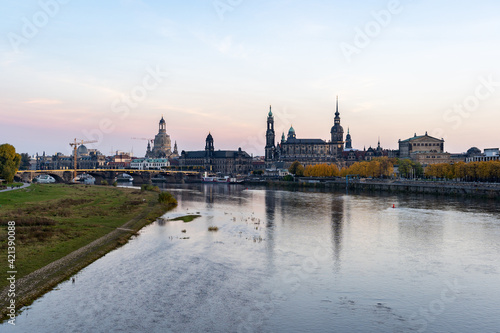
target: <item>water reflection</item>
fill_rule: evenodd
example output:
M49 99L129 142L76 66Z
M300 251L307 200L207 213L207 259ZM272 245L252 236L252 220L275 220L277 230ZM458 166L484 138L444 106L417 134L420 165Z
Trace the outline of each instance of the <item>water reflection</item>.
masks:
M341 258L342 242L343 234L344 212L344 207L345 203L342 197L338 196L333 198L331 206L331 210L332 218L331 216L332 239L332 243L334 258L334 267L337 272L340 270L341 264Z
M500 320L497 314L500 297L498 282L500 271L500 221L497 203L417 196L369 195L349 195L316 191L277 191L233 185L200 184L169 187L179 203L172 215L199 213L201 217L187 224L181 221L157 222L143 229L140 236L102 258L78 273L76 284L64 283L35 303L19 317L16 327L0 326L1 332L142 332L231 332L242 331L265 332L368 332L417 331L422 320L419 308L430 312L449 282L457 281L461 288L439 314L432 314L432 321L424 322L429 332L448 331L461 332L498 330ZM220 227L216 233L206 231L211 224Z

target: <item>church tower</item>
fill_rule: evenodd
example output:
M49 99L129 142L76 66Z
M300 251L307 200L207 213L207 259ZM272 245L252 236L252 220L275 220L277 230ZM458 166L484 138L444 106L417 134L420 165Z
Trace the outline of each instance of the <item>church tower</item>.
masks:
M274 118L272 113L271 106L270 107L267 120L266 142L265 151L265 161L269 161L273 160L274 156L275 144Z
M163 114L162 117L159 123L159 133L166 133L166 123L163 117Z
M346 151L348 149L352 149L352 141L351 136L349 132L349 127L348 130L346 137L345 143L345 147Z
M337 158L341 156L343 149L344 144L343 135L343 129L341 125L340 124L340 114L338 108L338 97L337 95L336 102L336 111L334 121L334 125L331 129L331 153Z
M212 136L211 133L209 133L206 139L205 154L206 157L212 157L212 156L214 152L214 141Z

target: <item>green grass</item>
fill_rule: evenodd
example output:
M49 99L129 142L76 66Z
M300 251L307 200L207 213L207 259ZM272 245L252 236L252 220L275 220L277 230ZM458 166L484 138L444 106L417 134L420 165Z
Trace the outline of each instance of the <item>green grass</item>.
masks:
M7 221L16 221L16 267L18 279L44 266L101 237L130 220L144 210L150 202L156 202L158 194L154 192L112 187L54 184L35 184L25 189L0 193L0 258L5 261L2 266L7 267ZM7 285L6 274L6 268L0 272L0 289Z
M186 223L193 221L196 218L201 217L201 215L185 215L187 216L183 216L171 219L171 221L182 221Z

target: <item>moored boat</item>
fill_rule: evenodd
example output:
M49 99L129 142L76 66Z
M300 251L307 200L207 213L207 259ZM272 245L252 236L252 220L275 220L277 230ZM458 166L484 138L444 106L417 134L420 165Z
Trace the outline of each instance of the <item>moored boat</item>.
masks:
M131 182L133 181L133 177L130 175L126 173L123 173L119 175L115 178L115 181L122 182Z
M84 173L85 174L78 175L75 179L74 177L73 182L75 182L88 185L94 185L95 183L95 178L92 176L88 174Z
M203 177L202 175L202 182L207 183L226 183L233 184L242 183L244 179L239 179L235 177L226 176L218 177L212 176L208 176L207 172L206 171Z
M56 182L55 178L49 175L45 174L43 174L36 176L33 180L33 182L35 182L43 184L55 183Z

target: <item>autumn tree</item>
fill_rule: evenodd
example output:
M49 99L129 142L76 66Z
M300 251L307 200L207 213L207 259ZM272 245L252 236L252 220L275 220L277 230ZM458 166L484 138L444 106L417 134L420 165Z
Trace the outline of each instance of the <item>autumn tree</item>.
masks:
M13 182L14 176L18 170L20 165L21 159L21 155L16 153L15 149L12 145L8 144L2 144L0 147L0 177L4 179L8 182Z
M340 172L338 168L335 164L318 164L316 165L310 165L306 166L304 173L305 176L310 177L336 177L340 175Z

